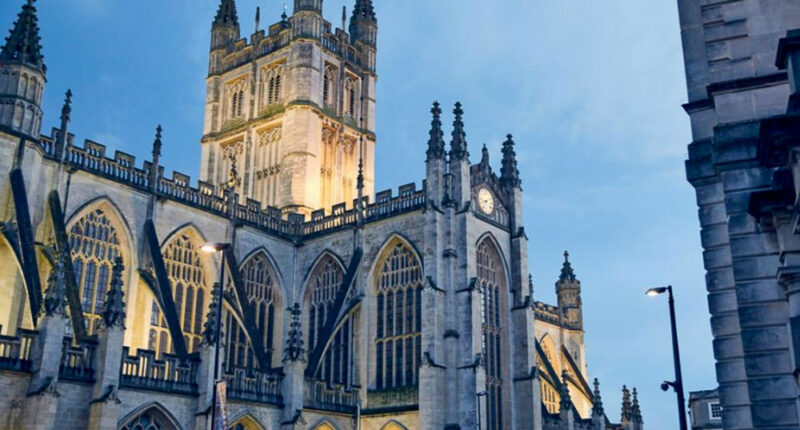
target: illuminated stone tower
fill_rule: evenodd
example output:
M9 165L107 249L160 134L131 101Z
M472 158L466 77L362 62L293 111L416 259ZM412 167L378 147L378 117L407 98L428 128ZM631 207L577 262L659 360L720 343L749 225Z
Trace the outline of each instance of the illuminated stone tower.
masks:
M371 0L357 0L348 33L344 15L341 28L334 29L322 16L323 0L295 0L293 16L283 14L280 21L263 30L258 29L260 14L256 14L256 30L248 39L241 38L235 0L222 0L213 24L202 151L201 180L216 186L227 183L233 162L239 175L237 190L242 204L249 199L260 202L262 208L273 205L286 212L308 213L342 203L351 208L356 195L359 158L364 158L364 195L371 196L374 190L375 104L375 68L377 21Z

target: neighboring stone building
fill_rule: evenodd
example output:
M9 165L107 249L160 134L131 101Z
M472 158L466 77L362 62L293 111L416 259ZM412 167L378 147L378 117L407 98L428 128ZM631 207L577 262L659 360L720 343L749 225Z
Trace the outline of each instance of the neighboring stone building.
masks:
M222 0L213 25L201 180L195 188L186 174L163 175L161 127L157 127L151 158L138 166L134 157L90 141L78 147L69 131L72 94L67 93L59 127L46 136L40 135L41 101L46 76L33 0L27 0L0 54L0 170L0 257L0 429L205 429L209 424L216 371L226 383L227 425L232 429L643 429L637 394L624 388L621 424L612 424L605 415L597 381L588 383L580 285L567 256L556 286L558 307L535 302L529 273L520 181L512 136L504 141L500 174L493 173L485 147L479 164L470 164L461 104L455 106L452 136L447 151L438 103L434 103L424 182L399 186L399 192L372 192L377 21L371 0L357 0L349 26L334 30L322 17L322 0L295 0L294 14L242 40L234 0ZM215 255L200 252L203 243L228 243ZM215 285L225 268L223 295Z
M691 428L695 430L722 429L722 408L720 402L719 393L717 389L711 390L692 392L689 393L689 400L688 404L691 421Z
M798 379L800 336L800 306L797 302L798 260L797 222L798 158L798 87L800 83L799 34L789 31L800 26L800 3L795 0L758 1L754 0L679 0L689 102L684 107L691 119L693 139L686 164L687 177L696 190L712 330L724 429L795 429L800 427Z

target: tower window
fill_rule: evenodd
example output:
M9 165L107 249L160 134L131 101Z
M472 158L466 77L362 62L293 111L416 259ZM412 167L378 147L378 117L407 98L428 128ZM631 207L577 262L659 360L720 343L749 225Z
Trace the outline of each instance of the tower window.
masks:
M348 78L345 82L344 89L346 98L345 103L345 112L350 118L357 119L356 111L357 109L357 81L352 78Z
M335 99L334 88L336 80L336 69L331 66L326 66L323 78L323 103L326 105L335 105Z

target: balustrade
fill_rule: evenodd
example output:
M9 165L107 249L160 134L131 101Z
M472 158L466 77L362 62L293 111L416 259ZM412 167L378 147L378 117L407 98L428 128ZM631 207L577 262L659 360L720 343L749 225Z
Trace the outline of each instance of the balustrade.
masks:
M0 369L24 372L30 372L31 368L31 358L30 356L32 343L37 333L36 331L20 329L17 336L12 336L0 335Z
M234 368L224 372L223 377L227 384L227 389L228 397L233 399L262 402L263 403L278 404L282 404L281 387L282 375L278 373L262 372L255 369Z
M95 340L91 339L82 340L78 345L74 345L71 337L66 337L63 341L62 355L59 373L61 378L69 380L73 380L91 382L94 378L95 355L97 343Z
M355 387L349 387L339 384L334 384L330 385L326 382L322 381L314 381L306 383L306 407L322 410L346 413L353 413L357 407L359 396L359 390Z
M124 346L122 364L120 371L120 384L127 387L165 391L171 391L186 394L195 394L197 390L196 376L199 360L192 358L183 360L176 356L163 353L161 358L157 360L155 351L145 350L138 350L136 356L129 356L129 348Z

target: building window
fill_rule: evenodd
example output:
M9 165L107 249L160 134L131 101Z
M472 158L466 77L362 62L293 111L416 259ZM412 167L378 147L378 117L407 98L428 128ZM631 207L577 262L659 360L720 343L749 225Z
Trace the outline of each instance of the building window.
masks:
M421 335L421 306L422 274L420 262L408 245L398 241L380 266L380 272L376 279L376 300L377 310L376 333L376 389L387 389L416 385L418 380L418 366L420 361Z
M279 102L282 98L282 88L284 69L283 65L278 65L268 69L264 69L262 73L261 96L261 100L262 108Z
M87 329L90 335L95 333L99 322L110 281L110 275L114 260L120 253L120 242L118 234L103 210L97 209L87 214L75 222L69 230L69 245L71 252L76 282L80 292L81 304Z
M163 250L164 261L169 279L172 286L174 301L178 319L183 325L182 329L186 343L186 347L189 352L196 350L201 340L203 313L206 308L204 300L208 292L198 247L188 235L182 234L173 239ZM152 306L150 342L149 348L153 348L156 337L159 341L154 350L161 354L170 352L172 345L166 321L162 312L157 312L158 306L154 299Z
M275 328L275 317L279 304L274 272L267 258L263 253L258 253L245 263L240 272L240 277L242 281L247 299L254 310L255 325L263 331L263 338L259 340L257 347L265 351L268 358L272 360ZM225 326L231 328L225 333L227 347L225 361L226 367L230 369L237 367L253 367L255 363L251 347L248 343L243 328L231 313L227 313Z
M349 317L341 324L339 330L329 335L324 332L325 326L329 318L337 318L332 312L335 300L342 286L344 275L343 267L332 257L327 255L321 259L313 273L311 280L309 315L309 351L315 350L319 343L331 339L330 345L320 361L320 365L315 376L319 380L333 383L349 385L352 379L353 335L353 327Z
M354 119L359 119L356 113L358 108L357 102L358 94L357 83L355 79L348 77L345 81L344 89L344 93L346 98L345 103L345 111L346 115Z
M502 352L503 318L505 286L502 265L499 254L492 243L487 238L481 242L477 249L476 255L477 261L477 279L481 300L482 344L486 367L487 407L488 430L499 430L503 428L503 413L502 409L503 397L503 361Z
M722 416L722 408L720 403L718 402L712 402L708 404L709 408L709 415L712 420L721 420Z
M231 89L232 93L230 101L230 119L234 119L239 118L243 116L244 96L244 90L238 87Z
M334 91L336 79L336 69L331 66L326 66L323 78L323 99L324 105L331 106L335 105L335 97Z

